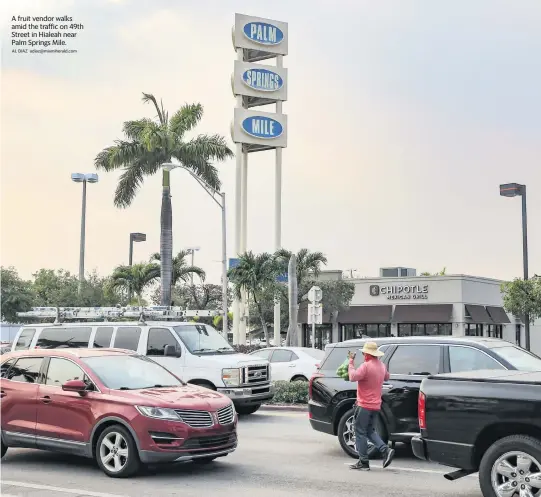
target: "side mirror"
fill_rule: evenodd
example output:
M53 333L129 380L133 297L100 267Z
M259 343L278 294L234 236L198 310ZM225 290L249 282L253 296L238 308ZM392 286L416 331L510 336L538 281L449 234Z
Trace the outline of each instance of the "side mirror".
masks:
M181 356L181 354L179 350L178 351L175 345L166 345L164 351L164 356L169 357L175 357L177 358Z
M82 380L70 380L68 381L62 385L62 390L72 392L77 392L81 394L85 394L88 389L88 385Z

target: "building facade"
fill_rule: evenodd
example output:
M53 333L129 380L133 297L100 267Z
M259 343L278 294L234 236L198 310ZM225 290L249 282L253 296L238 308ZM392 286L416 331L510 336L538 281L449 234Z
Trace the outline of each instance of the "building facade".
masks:
M406 276L348 279L356 288L349 309L334 316L324 310L323 324L316 327L316 347L323 348L327 344L367 336L373 337L398 336L479 336L500 338L524 347L525 341L524 322L504 310L500 288L502 281L488 278L463 275L437 276ZM301 305L299 312L302 346L312 346L311 325L306 324L307 320L306 307ZM531 351L541 356L541 321L530 326Z

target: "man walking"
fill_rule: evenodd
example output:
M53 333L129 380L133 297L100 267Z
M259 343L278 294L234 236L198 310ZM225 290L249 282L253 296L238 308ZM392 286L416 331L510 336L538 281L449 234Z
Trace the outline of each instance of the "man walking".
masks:
M390 449L381 439L374 428L374 424L381 408L382 398L382 384L389 379L389 374L385 366L379 359L384 353L378 350L377 344L373 342L366 342L362 350L365 362L356 370L353 362L356 356L354 352L348 352L349 364L348 370L350 381L357 381L357 399L355 409L355 425L356 447L359 457L357 463L350 465L351 469L370 471L368 455L368 439L372 442L383 458L383 469L391 464L395 453L394 449Z

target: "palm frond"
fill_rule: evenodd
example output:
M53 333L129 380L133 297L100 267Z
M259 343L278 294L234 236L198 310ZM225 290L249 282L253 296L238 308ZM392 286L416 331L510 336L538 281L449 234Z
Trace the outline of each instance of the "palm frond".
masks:
M144 103L152 102L154 105L157 112L158 118L161 124L165 124L167 123L166 118L163 111L163 103L161 109L157 102L156 98L152 94L148 94L143 92L143 99L142 99Z
M204 157L207 159L211 159L221 161L234 156L233 152L228 146L225 138L219 135L200 135L185 144L185 145L189 152L195 156Z
M203 158L195 157L186 157L185 154L173 152L172 156L180 162L184 166L188 168L215 190L219 191L221 187L221 180L220 180L217 168L208 161Z
M184 134L194 128L202 118L203 114L203 106L198 103L194 104L185 104L173 115L169 123L170 131L175 134L180 138L182 138Z
M144 132L147 127L153 127L157 125L150 119L146 118L142 118L142 119L124 122L122 130L125 136L132 141L136 141L140 142Z

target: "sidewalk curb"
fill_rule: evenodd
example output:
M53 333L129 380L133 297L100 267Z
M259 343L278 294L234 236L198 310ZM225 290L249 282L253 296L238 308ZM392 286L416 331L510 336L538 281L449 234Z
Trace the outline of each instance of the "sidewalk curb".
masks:
M271 411L294 412L308 412L308 405L281 405L267 404L263 404L259 410L266 411Z

